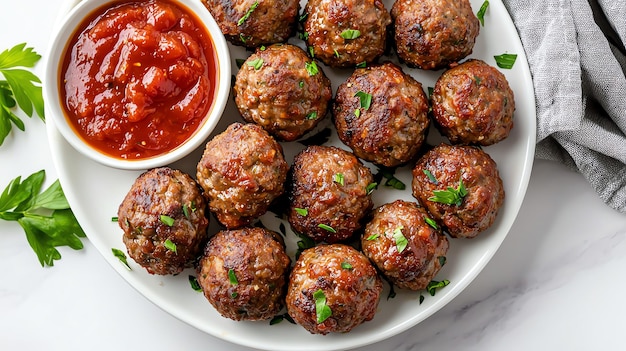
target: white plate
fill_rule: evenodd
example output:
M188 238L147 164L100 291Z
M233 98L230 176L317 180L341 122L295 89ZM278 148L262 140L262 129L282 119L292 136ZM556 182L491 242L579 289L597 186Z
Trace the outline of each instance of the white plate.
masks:
M175 277L152 276L131 260L132 271L128 271L111 253L111 248L124 249L121 229L110 220L117 212L118 206L140 172L112 169L90 161L74 150L62 137L48 118L47 127L50 145L61 184L76 216L90 240L103 256L120 275L149 300L179 319L212 335L237 344L269 350L335 350L358 347L388 338L412 327L439 310L465 289L490 260L509 232L524 198L531 171L535 147L535 103L531 77L523 48L509 15L500 0L491 0L485 18L485 26L481 27L472 58L479 58L495 66L494 55L513 52L519 56L512 70L501 69L514 91L516 100L515 125L509 137L496 145L484 148L496 161L504 184L506 195L504 204L493 226L477 238L470 240L452 239L447 262L435 279L449 279L450 285L438 291L434 297L424 293L424 302L419 305L419 292L396 290L398 296L388 300L386 287L374 319L361 325L348 333L322 336L310 334L299 326L285 322L271 326L266 322L237 322L221 317L201 294L191 289L187 278L194 270L188 270ZM402 191L381 187L373 194L376 206L399 198L413 200L410 191L410 171L406 167L395 175L407 185L407 189ZM405 68L405 72L410 73L427 88L433 86L441 72L428 72ZM242 121L231 98L223 117L215 133L223 131L228 124L234 121ZM195 167L203 152L198 150L174 166L195 176ZM323 65L324 71L333 83L333 91L350 74L349 70L332 70ZM250 54L242 48L231 46L232 66L233 72L237 72L235 59L244 59ZM297 143L283 143L288 163L302 146ZM278 231L279 221L269 213L261 218L265 225ZM297 239L289 230L286 221L288 252L293 253ZM483 0L471 0L475 13L480 7ZM328 144L342 146L334 133ZM68 0L66 9L70 8L78 1ZM213 217L210 231L216 231L215 221ZM431 130L430 141L439 137ZM388 0L385 4L390 11L392 2ZM331 125L328 117L325 124Z

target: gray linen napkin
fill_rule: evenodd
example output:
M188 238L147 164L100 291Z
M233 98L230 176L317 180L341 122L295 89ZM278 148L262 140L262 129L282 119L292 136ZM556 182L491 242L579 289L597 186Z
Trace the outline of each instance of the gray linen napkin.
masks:
M527 55L535 89L537 116L537 142L536 157L559 161L579 171L589 182L606 204L621 212L626 212L626 49L626 0L503 0L516 26Z

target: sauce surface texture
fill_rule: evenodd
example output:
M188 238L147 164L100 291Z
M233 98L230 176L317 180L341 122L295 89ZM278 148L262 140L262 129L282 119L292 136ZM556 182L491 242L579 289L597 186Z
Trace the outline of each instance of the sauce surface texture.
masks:
M216 82L217 60L211 38L199 19L185 9L171 2L161 0L116 3L112 6L99 9L83 22L69 43L61 68L60 85L66 116L74 127L87 142L97 149L112 156L125 159L139 159L148 158L175 148L185 141L199 128L211 106Z

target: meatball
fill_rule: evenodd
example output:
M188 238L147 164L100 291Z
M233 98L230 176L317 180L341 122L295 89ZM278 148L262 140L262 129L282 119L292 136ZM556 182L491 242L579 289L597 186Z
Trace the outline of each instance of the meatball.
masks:
M205 296L218 312L224 317L236 320L264 320L272 318L283 308L290 262L290 258L286 254L282 238L275 232L262 228L242 228L240 229L220 231L211 239L206 247L197 267L197 279Z
M448 239L442 233L438 226L427 222L432 220L427 212L416 203L402 200L382 205L375 210L372 219L366 226L365 231L361 238L362 251L394 285L400 288L415 290L424 290L440 269L448 249Z
M428 70L443 68L460 60L472 53L476 38L479 33L479 22L471 7L469 0L397 0L392 7L391 15L394 22L393 27L396 50L400 59L409 65Z
M289 190L289 202L288 220L294 231L308 236L316 242L324 242L332 243L348 239L358 230L362 228L365 215L372 210L373 204L368 186L373 183L373 177L369 168L363 165L359 159L351 153L333 146L309 146L295 156L288 182Z
M263 45L285 42L295 33L298 20L299 0L285 0L281 1L265 0L201 0L216 21L226 39L236 45L254 48Z
M345 333L366 321L373 319L382 290L382 282L375 269L368 259L353 247L341 244L324 244L303 251L290 274L288 290L286 300L287 311L294 321L313 334L327 334L331 332ZM315 305L320 305L325 307L320 309Z
M236 76L234 88L235 102L242 116L246 121L258 124L279 140L290 141L296 140L316 126L321 119L325 117L332 97L331 83L322 70L307 55L301 48L290 44L277 44L264 48L260 48L246 60Z
M357 157L388 167L394 167L405 163L415 158L423 143L429 126L428 109L428 101L420 83L402 71L400 67L392 63L388 62L380 65L363 68L357 68L349 78L338 87L332 111L335 124L340 140L351 148ZM371 97L371 104L363 101Z
M387 28L391 23L391 17L381 0L309 0L304 11L307 15L304 24L304 29L307 46L312 47L314 57L332 67L353 67L358 64L373 62L386 51Z
M434 120L439 131L449 139L452 144L476 144L486 146L494 144L506 138L513 126L513 116L515 108L514 95L505 76L497 69L480 60L469 60L443 73L437 81L432 94L432 104Z
M207 229L209 221L205 215L206 203L199 186L189 175L175 169L164 167L149 170L141 174L134 182L118 209L118 222L123 232L123 241L130 257L151 274L163 275L180 273L187 267L191 267L200 254L208 238Z
M453 146L445 144L440 144L429 151L418 161L413 170L412 192L422 206L426 208L436 222L453 237L472 238L492 225L503 202L505 196L503 185L495 162L488 154L478 147L470 146Z
M223 132L215 137L207 143L202 157L197 166L197 180L205 191L205 195L209 201L209 208L216 216L219 222L229 229L245 226L266 212L272 201L284 192L284 185L289 167L284 158L282 147L263 129L259 126L252 124L233 123Z

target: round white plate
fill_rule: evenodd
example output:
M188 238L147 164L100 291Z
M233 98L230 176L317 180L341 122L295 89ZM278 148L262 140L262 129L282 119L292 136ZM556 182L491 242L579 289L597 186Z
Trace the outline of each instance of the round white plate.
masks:
M88 160L72 148L63 138L48 118L47 127L50 146L61 184L77 218L90 240L103 256L122 277L148 299L177 318L207 333L231 342L251 347L270 350L337 350L357 347L383 340L412 327L439 310L465 289L490 260L509 232L524 198L531 171L535 147L535 103L532 82L525 53L510 17L500 0L491 0L471 58L481 58L495 67L494 55L509 53L519 55L512 70L502 69L514 91L516 104L515 125L509 137L496 145L484 148L497 163L504 184L506 195L504 204L493 226L477 238L470 240L452 239L446 264L435 279L439 280L448 279L451 284L431 296L425 291L423 304L419 303L420 292L396 290L397 297L386 299L390 287L386 286L374 319L359 326L348 333L322 336L310 334L301 327L284 321L271 327L268 322L237 322L221 317L200 292L193 291L187 278L195 272L190 269L177 276L153 276L129 259L132 268L129 272L111 252L111 247L125 250L120 227L110 219L117 215L118 206L140 172L112 169ZM411 176L409 167L396 171L396 176L408 186L402 191L380 186L374 193L375 206L400 198L413 201L410 191ZM425 91L434 84L441 71L429 72L404 67L404 71L412 75L423 84ZM215 132L220 133L233 121L242 121L231 97L223 117ZM172 166L195 176L195 167L202 154L202 148ZM352 70L334 70L321 65L333 83L333 92ZM237 72L236 59L245 59L250 53L242 48L231 46L232 72ZM282 143L288 163L303 146L297 142ZM260 219L269 228L279 231L280 221L271 212ZM285 220L288 253L294 254L297 240ZM331 127L333 133L327 144L341 146L328 117L320 128ZM433 144L443 139L432 129L428 141ZM483 0L471 0L475 13L480 7ZM212 217L210 230L213 234L218 229ZM76 0L68 0L66 10L75 5ZM390 11L392 0L386 0L385 5ZM303 46L301 41L293 39L294 43ZM383 59L395 60L392 56ZM378 170L372 166L374 174Z

